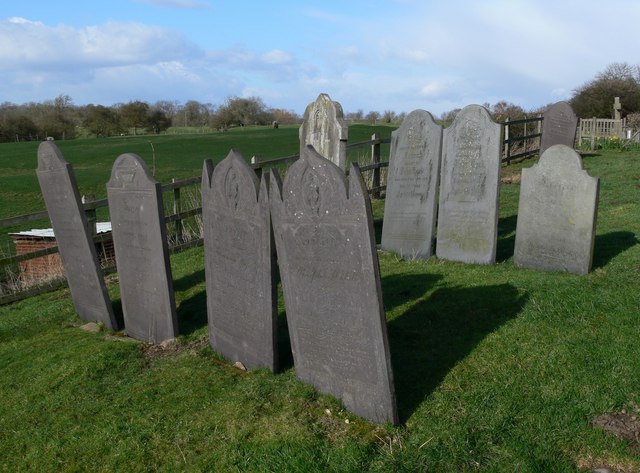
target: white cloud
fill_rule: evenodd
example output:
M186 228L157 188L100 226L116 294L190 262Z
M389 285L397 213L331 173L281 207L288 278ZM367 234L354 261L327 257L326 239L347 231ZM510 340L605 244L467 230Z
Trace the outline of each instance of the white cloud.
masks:
M275 49L263 54L262 54L261 58L264 63L273 65L288 64L292 62L292 57L290 54L278 49Z

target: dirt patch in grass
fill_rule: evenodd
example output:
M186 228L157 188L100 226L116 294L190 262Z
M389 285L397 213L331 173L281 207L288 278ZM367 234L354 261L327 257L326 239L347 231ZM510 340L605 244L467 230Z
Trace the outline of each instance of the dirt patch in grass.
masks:
M208 346L208 339L205 337L185 343L180 343L175 340L166 341L159 344L142 344L142 352L146 358L155 358L165 356L177 355L185 352L189 352L195 355L199 351L207 346Z
M508 175L501 178L501 184L519 184L521 181L521 174L510 174L512 175Z
M595 428L600 428L620 439L627 442L634 453L640 453L640 407L636 405L629 412L625 409L617 413L605 413L598 416L592 420L591 425Z

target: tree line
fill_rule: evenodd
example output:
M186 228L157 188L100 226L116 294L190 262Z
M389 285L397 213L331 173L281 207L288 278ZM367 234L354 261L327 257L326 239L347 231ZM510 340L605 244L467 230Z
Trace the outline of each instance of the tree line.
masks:
M60 95L54 99L40 103L33 102L19 105L8 102L0 103L0 141L40 140L50 137L57 139L71 139L83 134L105 137L124 134L160 133L172 126L185 127L206 127L222 130L237 126L301 123L301 117L293 111L284 109L267 107L260 97L230 97L220 106L191 100L183 104L177 101L160 100L152 104L138 100L108 106L91 104L78 107L68 95ZM603 71L573 91L572 99L568 100L579 118L608 118L613 116L613 102L615 97L619 97L622 105L621 115L628 118L628 123L640 125L640 65L631 65L627 63L612 63ZM530 111L508 101L501 101L495 104L484 104L491 112L495 121L514 120L544 112L546 105ZM388 110L382 112L358 110L344 114L347 121L357 122L400 124L407 114ZM445 126L451 123L460 109L454 109L439 115L439 121Z

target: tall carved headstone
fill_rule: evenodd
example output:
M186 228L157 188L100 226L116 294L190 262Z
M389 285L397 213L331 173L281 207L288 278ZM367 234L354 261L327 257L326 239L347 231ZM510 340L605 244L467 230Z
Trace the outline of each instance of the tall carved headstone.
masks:
M436 124L430 113L423 110L415 110L406 117L399 129L392 133L390 159L386 193L381 245L383 249L395 252L405 258L419 258L426 259L432 255L437 209L437 195L439 179L442 138L442 127Z
M304 151L300 159L289 168L283 184L276 171L270 195L273 225L295 367L298 378L340 399L350 411L376 422L398 422L379 272L368 196L357 165L351 167L349 184L340 168L323 158L309 145Z
M567 102L561 101L552 105L544 112L543 117L540 146L540 156L550 147L556 144L563 144L572 148L574 147L577 128L578 119L572 108Z
M346 147L348 136L348 128L345 122L342 107L338 102L334 102L327 94L321 93L316 100L307 106L304 115L304 120L299 130L300 146L301 157L307 145L312 145L318 153L335 164L342 170L346 170Z
M260 184L255 173L238 151L232 150L225 159L214 168L210 160L205 161L202 179L202 196L209 337L213 349L233 362L239 361L249 368L266 367L273 371L277 370L277 299L275 279L275 261L273 248L266 175Z
M162 200L161 186L151 175L144 161L136 154L123 154L115 161L107 188L114 243L126 332L132 337L148 343L157 343L174 338L177 333L177 322L171 270L168 252L164 210Z
M61 152L53 143L44 142L39 145L37 176L52 225L76 311L83 320L102 322L108 330L117 330L117 324L99 263L95 246L88 228L86 215L83 209L74 173L70 164L65 161Z
M564 271L580 274L589 273L592 263L599 189L599 178L590 176L583 168L581 157L570 147L563 145L554 145L543 154L538 163L531 168L522 170L521 186L515 243L514 264L518 266L550 271Z
M502 126L492 121L489 112L483 107L476 105L469 105L459 112L451 126L444 130L436 252L437 256L444 259L472 263L490 264L495 262L497 239L500 159L502 140Z

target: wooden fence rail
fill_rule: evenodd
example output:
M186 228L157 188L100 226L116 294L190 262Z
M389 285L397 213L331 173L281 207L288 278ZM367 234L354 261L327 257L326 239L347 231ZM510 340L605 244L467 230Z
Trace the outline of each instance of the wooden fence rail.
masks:
M513 120L508 119L503 123L504 127L504 139L503 143L504 147L502 162L508 164L515 160L525 159L538 154L540 149L541 127L544 118L540 114L536 117ZM523 125L523 134L513 136L511 132L511 126ZM511 153L512 148L515 143L522 143L518 148L524 150L514 154ZM534 128L534 133L530 132L531 128ZM530 145L533 141L533 146Z

